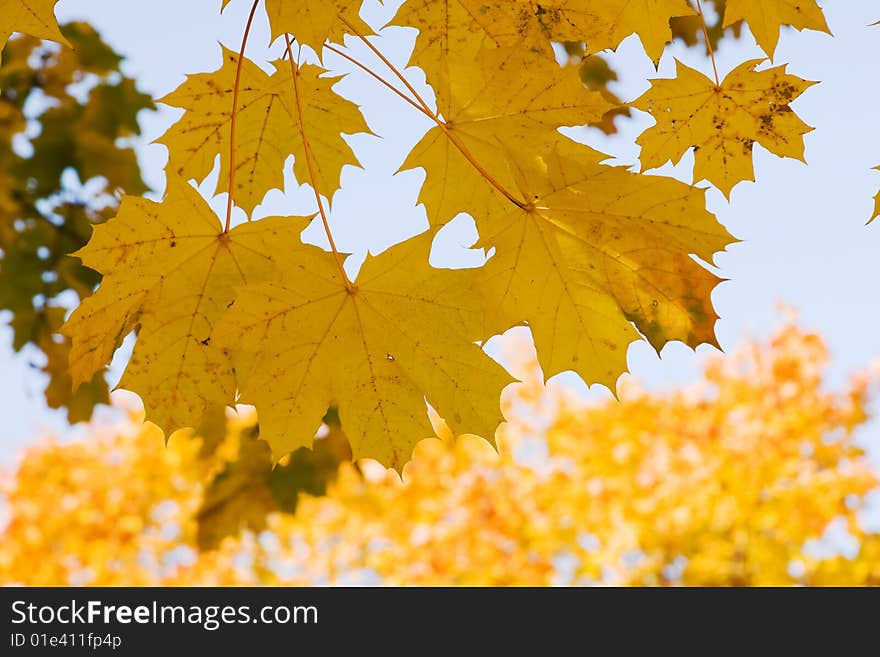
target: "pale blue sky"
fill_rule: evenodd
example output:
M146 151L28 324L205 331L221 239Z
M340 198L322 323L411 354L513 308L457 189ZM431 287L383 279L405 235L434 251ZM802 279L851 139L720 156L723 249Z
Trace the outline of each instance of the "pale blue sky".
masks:
M874 286L880 279L880 225L865 227L880 180L871 167L880 164L880 130L875 62L880 61L880 28L867 27L880 18L880 8L873 2L821 2L835 38L819 33L784 30L775 62L790 62L789 71L801 77L821 81L794 104L797 113L817 130L806 137L808 167L796 161L779 159L756 146L757 183L743 183L734 190L730 204L715 190L708 192L709 207L741 242L717 258L720 274L731 281L722 284L712 298L722 318L716 329L722 346L729 349L746 337L767 335L778 322L777 303L798 307L804 325L824 334L835 358L830 383L840 386L849 374L880 355L880 308ZM378 137L362 136L351 140L366 169L345 169L342 190L336 195L331 223L340 248L358 254L350 264L356 267L366 249L376 252L426 227L423 209L415 207L421 173L393 174L428 125L425 119L365 75L357 71L339 83L338 90L364 106L366 119ZM237 50L249 0L234 0L222 18L218 13L220 0L61 0L57 6L61 20L81 18L91 21L117 50L127 56L126 71L139 79L142 88L159 96L176 88L186 74L214 70L220 65L219 41ZM48 411L42 401L42 380L29 365L35 354L11 355L9 330L0 327L0 462L8 461L15 450L46 429L68 432L61 414ZM693 380L707 347L694 352L680 344L667 345L659 359L645 342L629 350L630 369L651 389ZM146 138L139 152L149 183L158 190L163 186L164 146L150 145L180 113L167 108L142 120ZM617 92L627 101L636 98L656 75L635 38L629 38L613 57L627 73ZM622 124L623 132L612 140L582 129L574 134L629 165L638 161L634 139L652 121L643 115ZM435 255L439 263L476 262L479 256L465 250L473 238L471 223L460 219L445 235ZM310 214L315 201L288 178L288 194L272 193L258 214ZM717 55L722 75L744 60L762 56L747 34L741 42L724 46ZM416 32L395 28L384 31L383 49L402 67ZM711 65L700 53L673 46L662 58L659 77L672 77L675 56L709 74ZM269 60L267 21L259 17L247 54L260 63ZM383 24L401 2L367 0L363 15L375 28ZM664 171L687 180L693 159L687 156L681 165ZM325 62L340 73L354 68L331 54ZM353 40L352 51L363 61L374 62L368 51ZM582 391L585 387L571 375L561 375L564 383ZM419 71L410 70L413 83L424 84ZM589 396L607 395L607 391L591 390ZM321 241L320 231L311 232L312 240Z

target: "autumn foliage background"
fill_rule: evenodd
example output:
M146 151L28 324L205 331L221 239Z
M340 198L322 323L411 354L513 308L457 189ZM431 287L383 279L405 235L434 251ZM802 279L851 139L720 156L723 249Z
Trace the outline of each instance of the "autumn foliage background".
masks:
M303 495L293 515L276 511L270 488L253 476L260 470L250 413L232 419L223 443L207 450L205 440L180 431L163 450L161 432L133 412L128 420L96 430L87 440L63 445L48 437L26 451L1 485L10 506L0 549L0 582L34 585L589 585L880 585L880 537L875 513L864 512L880 481L859 446L880 381L880 366L855 375L847 390L830 392L822 384L829 356L821 338L787 322L768 343L747 343L730 355L710 358L700 382L667 394L647 394L629 377L621 388L621 403L585 404L560 386L545 387L525 336L512 339L507 350L524 382L507 390L504 406L508 421L498 438L498 452L481 438L465 435L456 440L436 417L438 438L421 442L402 476L371 461L341 465L325 496ZM226 476L222 491L205 483L222 471ZM225 535L207 551L199 543Z
M534 101L521 122L490 113L491 102L517 103L499 70L519 71L534 53L506 52L472 79L447 77L472 51L440 59L424 39L414 55L443 102L445 118L403 164L429 170L421 199L434 230L468 205L481 231L497 231L494 279L509 274L513 311L525 300L527 317L498 310L493 331L528 322L504 335L500 362L519 382L504 388L495 447L478 435L456 435L433 410L429 420L436 438L418 441L427 422L401 413L389 446L362 438L375 429L361 419L374 400L366 393L330 402L317 398L308 420L321 425L312 451L310 426L270 421L277 401L261 393L290 370L272 350L288 333L274 335L254 372L254 402L264 404L261 427L251 406L226 411L207 397L185 399L154 374L162 340L137 325L142 357L133 359L123 386L141 393L150 423L137 396L115 393L116 422L89 424L86 438L71 442L44 435L1 474L0 584L59 585L860 585L880 585L879 478L863 448L875 438L880 366L867 363L844 388L826 383L830 355L822 337L800 326L794 311L783 310L780 328L768 340L749 340L707 359L699 382L649 393L629 374L617 383L618 400L590 401L544 375L574 368L588 381L614 385L630 341L645 337L656 349L675 338L693 346L714 341L711 290L719 279L688 255L697 249L705 261L733 238L703 207L699 190L653 177L650 195L637 174L610 168L559 139L557 114ZM230 120L199 99L228 92L244 78L242 149L251 148L257 119L270 118L273 144L291 138L284 121L319 126L331 85L308 65L290 71L315 96L306 103L274 77L225 49L219 73L194 75L161 102L187 110L161 141L170 147L168 197L152 206L136 197L149 191L135 157L140 118L156 106L123 71L120 58L88 24L73 23L41 36L75 46L59 48L28 35L9 40L0 71L0 307L10 313L14 350L30 349L47 380L46 401L77 423L111 400L103 369L126 333L151 313L162 327L169 302L122 314L117 299L165 293L136 286L154 275L155 255L94 256L143 218L165 225L172 214L214 222L202 195L175 176L202 181L219 155L219 180L208 193L236 189L235 203L250 215L267 189L230 178L222 138L205 150L198 130ZM561 185L564 199L597 204L583 215L603 214L628 184L635 199L625 210L654 226L656 197L679 199L690 235L670 250L674 276L657 277L663 309L643 303L655 290L638 289L627 299L628 258L603 254L615 318L606 325L585 319L610 348L597 361L584 362L573 339L558 356L549 328L573 331L572 312L561 320L517 267L508 267L510 207L502 222L498 197L472 193L482 181L469 163L450 158L442 132L454 125L481 161L514 171L495 186L534 185L551 198ZM676 102L681 84L695 100L721 93L722 82L679 64L674 79L655 81L642 97L626 104L610 90L621 72L578 42L561 38L560 63L536 63L538 86L597 134L613 135L636 110L654 115L658 125L639 138L643 168L660 166L694 148L695 181L705 178L728 198L734 186L750 177L755 142L781 156L802 160L808 127L788 105L813 84L775 68L745 62L722 80L727 94L761 83L755 106L770 105L772 113L744 117L726 95L713 116L703 101L683 111ZM343 166L356 163L339 133L370 132L354 104L332 95L335 136L311 149L303 128L292 144L294 177L331 197ZM719 1L704 26L696 14L657 23L671 32L638 31L646 54L656 61L669 38L707 54L742 36L743 24L726 22L749 2L738 0L728 12ZM277 251L290 229L283 220L262 219L230 230L232 198L223 237L258 234L267 269L301 258L347 294L352 283L309 245ZM466 418L474 427L494 427L494 395L508 381L495 365L464 352L457 382L469 390ZM419 290L442 277L466 283L470 272L442 273L424 266L433 232L373 261L419 265L403 279ZM394 325L411 322L451 349L449 312L435 308L437 299L408 297ZM577 255L562 250L542 252L530 266L560 268L578 285L593 282ZM232 314L198 340L207 355L213 341L246 342L254 331ZM650 252L653 238L634 232L623 237L596 226L609 251ZM277 290L263 286L236 300L236 312L258 318ZM222 256L206 261L205 287L214 306L233 307L228 276L219 286L209 273ZM257 164L258 178L282 187L284 150ZM410 0L397 18L428 30L432 5ZM376 403L422 401L422 391L388 387ZM235 375L211 351L204 386ZM783 14L799 29L826 30L820 14ZM519 154L487 145L486 131L508 132ZM464 319L481 304L467 293L448 302ZM777 48L773 30L751 30L768 56ZM329 32L303 35L307 46L342 37L336 23ZM181 260L185 275L168 287L184 290L198 268ZM337 373L327 366L310 383L320 392ZM528 158L537 150L550 162L548 178ZM107 302L119 330L94 319ZM287 267L284 294L305 281ZM545 32L526 31L527 44L547 46ZM264 113L258 92L271 83L274 96ZM540 206L549 226L571 219ZM599 48L614 47L624 35L607 31ZM590 99L567 104L571 90L585 87ZM198 378L203 361L197 358L180 369ZM179 311L182 318L213 312L197 306ZM713 136L722 115L733 132ZM525 253L539 253L539 242L521 240ZM382 360L395 363L401 354L390 347ZM734 141L737 154L717 160ZM444 179L435 174L448 165L455 170ZM369 31L358 19L349 29Z

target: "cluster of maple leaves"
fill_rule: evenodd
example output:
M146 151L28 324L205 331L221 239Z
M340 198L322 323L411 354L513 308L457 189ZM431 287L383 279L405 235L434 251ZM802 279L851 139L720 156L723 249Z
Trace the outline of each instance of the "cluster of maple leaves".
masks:
M411 64L421 67L438 98L434 109L386 58L359 14L361 0L264 0L273 35L286 43L286 54L270 75L244 56L256 0L238 53L225 50L220 70L191 76L162 102L186 110L160 141L169 148L166 198L161 202L126 196L115 219L98 228L78 257L104 276L100 289L77 308L62 331L74 341L69 364L75 385L103 370L124 337L136 329L138 340L119 386L141 396L149 418L166 432L199 425L211 410L241 402L257 406L261 431L276 458L312 442L328 407L336 406L356 458L370 457L400 468L417 441L431 434L425 399L455 431L493 437L500 420L500 391L513 379L477 345L519 323L530 326L545 376L573 369L587 382L613 386L626 367L627 346L644 336L657 349L676 339L692 346L715 342L711 292L720 279L691 257L708 262L734 240L705 207L704 190L667 178L649 176L602 164L607 156L562 136L559 127L595 123L617 108L608 94L586 89L575 70L557 65L553 42L584 42L587 55L615 47L635 32L654 62L662 55L674 17L696 16L706 28L701 1L673 0L406 0L390 24L419 29ZM339 187L342 166L359 164L343 135L370 131L356 106L333 92L334 81L320 66L297 63L299 47L348 55L342 45L345 33L360 39L388 66L381 73L354 62L434 123L403 164L428 172L421 197L432 229L366 261L355 281L349 280L326 220L326 202ZM695 180L707 180L727 195L739 181L754 179L751 150L756 142L779 155L803 159L803 135L810 130L789 106L810 84L778 66L756 70L761 61L748 61L720 80L679 64L677 78L658 81L630 107L650 112L657 123L640 137L643 170L655 167L695 149ZM726 0L722 28L745 21L769 58L773 56L782 26L829 31L816 0ZM332 253L303 243L299 236L312 218L272 217L230 227L233 205L250 215L269 190L283 187L284 161L292 154L296 181L312 186ZM479 270L454 271L431 268L428 257L436 231L463 211L474 217L482 246L495 253ZM51 0L14 0L4 19L17 30L56 40ZM230 194L225 226L187 180L204 181L220 157L218 192Z

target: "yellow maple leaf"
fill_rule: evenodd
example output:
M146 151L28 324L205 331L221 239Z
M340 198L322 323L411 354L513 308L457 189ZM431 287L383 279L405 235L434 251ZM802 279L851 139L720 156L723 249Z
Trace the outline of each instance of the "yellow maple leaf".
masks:
M266 8L272 30L273 39L288 33L294 36L298 43L311 47L320 57L323 43L328 40L342 43L344 34L350 32L346 28L345 21L351 23L361 35L372 34L371 28L359 18L359 12L363 0L324 0L320 2L314 2L282 0L266 0Z
M651 80L651 89L631 104L636 108L650 113L658 123L643 133L637 141L642 148L641 161L644 169L656 168L670 161L676 164L688 149L696 147L694 180L708 180L729 197L732 188L741 181L754 179L752 152L754 143L758 143L774 154L804 161L804 135L812 130L791 109L790 104L814 83L786 73L784 65L755 72L762 60L751 60L740 65L725 78L720 86L697 70L677 62L677 76L672 79Z
M446 95L451 81L468 76L473 69L474 60L482 48L497 44L498 31L494 26L497 12L491 14L491 5L485 12L481 6L475 11L473 5L481 4L472 0L407 0L400 8L390 24L397 26L418 28L419 32L411 58L411 63L420 67L440 99ZM521 0L509 3L507 15L513 15L525 6Z
M493 300L487 311L487 334L506 329L515 321L528 321L546 378L566 370L574 370L588 383L599 382L611 388L626 368L626 347L640 338L632 323L658 351L667 341L680 340L693 347L703 343L714 344L715 315L710 296L719 279L691 258L692 253L710 262L716 252L724 249L733 239L706 209L703 192L669 178L648 177L600 164L602 155L572 142L560 141L551 153L511 157L511 166L521 194L532 202L525 210L511 206L478 223L483 245L496 247L496 254L488 261L481 285L485 297Z
M283 187L285 161L290 154L295 155L294 174L299 182L310 181L304 145L299 127L300 119L289 63L279 64L271 77L246 58L242 65L236 125L236 155L235 200L249 215L269 190ZM158 141L169 148L169 171L186 179L202 180L212 171L218 153L221 164L218 192L228 192L230 128L238 55L224 48L224 66L216 72L192 75L175 91L158 101L187 111ZM306 124L322 126L320 137L311 139L317 183L321 192L329 198L339 188L341 171L346 164L359 166L358 160L342 135L369 131L357 106L334 93L331 88L339 78L322 76L323 70L310 64L297 67Z
M234 297L236 286L263 280L273 273L282 245L294 254L307 219L275 217L241 225L226 234L207 202L188 184L171 176L165 201L158 203L141 198L125 197L116 218L95 228L90 242L75 254L87 266L105 275L99 290L76 309L62 330L73 340L70 365L74 386L86 381L108 364L115 350L130 331L137 329L137 342L119 387L136 392L143 400L147 415L169 435L174 429L198 426L209 407L234 403L235 389L232 367L226 354L211 343L212 327Z
M444 225L462 211L481 218L499 210L507 211L508 202L485 180L472 177L476 170L451 139L464 148L476 162L504 188L514 189L515 181L507 165L508 151L527 153L548 150L561 137L557 129L563 125L580 125L599 120L614 106L601 92L588 90L570 68L561 68L553 60L535 59L520 46L483 49L478 57L480 74L459 78L452 83L447 94L438 98L438 107L446 126L432 128L414 148L401 168L405 169L423 166L428 172L428 180L419 199L425 204L431 225ZM531 71L530 76L519 75L527 66ZM462 184L472 178L474 183Z
M789 25L799 30L810 29L830 33L823 11L814 0L727 0L723 26L728 27L742 20L748 23L750 29L758 44L770 57L774 56L782 26Z
M638 35L649 57L655 62L659 60L666 44L672 40L670 21L673 17L690 16L696 13L687 0L592 0L586 3L575 0L555 0L547 5L542 2L534 2L536 19L551 41L585 41L588 53L594 53L607 49L614 49L626 38L634 33Z
M457 430L477 432L492 437L500 420L500 391L513 380L472 341L479 337L479 321L483 303L473 288L473 271L434 270L427 264L433 233L426 233L367 260L351 290L345 285L331 262L306 267L299 261L287 260L278 280L244 288L214 332L214 341L232 349L243 403L255 404L259 415L261 436L269 442L276 460L297 447L310 447L328 407L336 405L355 459L372 458L398 469L409 459L415 442L432 435L425 399Z
M555 85L549 71L512 86L504 73L522 67L514 49L495 48L487 52L484 78L458 81L441 110L448 119L444 128L430 130L404 163L404 168L422 166L428 174L420 198L433 225L440 226L462 211L473 215L482 238L480 245L497 249L483 277L489 315L484 335L494 334L525 320L531 324L547 376L573 368L588 381L611 385L626 368L626 346L638 337L631 320L658 349L669 340L682 340L693 346L714 340L715 317L709 294L718 280L688 257L693 252L708 260L731 239L704 207L703 193L675 181L643 177L599 164L604 156L564 138L555 128L567 120L587 120L592 112L604 113L601 97L561 82ZM664 240L674 240L664 250Z
M596 0L586 3L575 0L439 0L407 0L392 21L394 25L418 28L420 33L411 60L424 70L428 80L437 90L443 90L450 79L468 75L467 61L487 45L518 46L553 58L551 42L586 41L588 53L617 47L622 40L637 32L653 61L659 60L665 44L671 40L669 22L671 18L695 13L686 0Z
M0 51L13 32L21 32L38 38L51 40L70 46L69 42L63 35L60 30L54 14L54 8L58 0L1 0L0 5Z

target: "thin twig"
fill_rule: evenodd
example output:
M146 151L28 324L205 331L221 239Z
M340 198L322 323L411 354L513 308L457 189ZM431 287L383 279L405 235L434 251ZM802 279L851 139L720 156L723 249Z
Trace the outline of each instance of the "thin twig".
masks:
M246 25L238 58L233 93L233 103L230 124L230 152L229 165L230 169L228 197L224 232L230 232L232 212L234 205L234 190L236 170L236 126L241 74L245 51L256 11L260 0L254 0Z
M716 86L716 90L720 90L721 86L714 50L712 46L708 28L703 9L701 0L696 0L699 15L707 49L710 57L713 68Z
M306 160L312 188L316 199L321 220L339 271L345 286L350 293L353 289L353 285L344 269L342 258L338 250L332 234L319 187L315 170L313 157L307 133L299 83L299 70L292 53L292 43L289 34L285 34L286 48L286 54L290 64L298 113L300 134L303 142Z
M418 103L395 87L389 82L376 73L371 69L353 57L329 43L325 43L324 48L335 53L341 57L352 63L374 78L423 114L429 118L434 118L433 114L425 109Z

